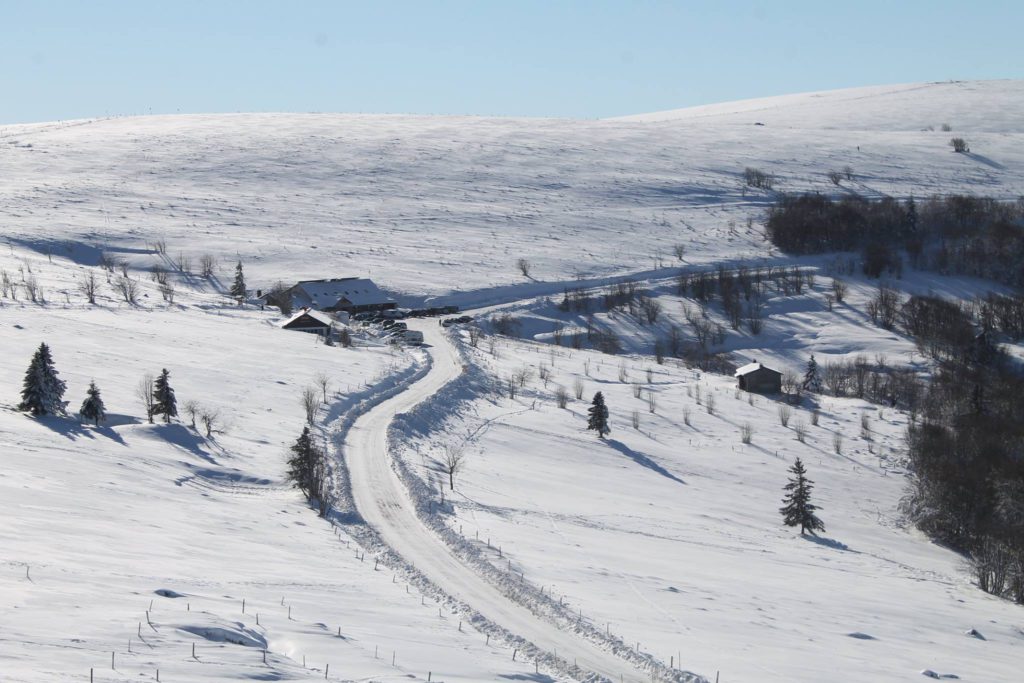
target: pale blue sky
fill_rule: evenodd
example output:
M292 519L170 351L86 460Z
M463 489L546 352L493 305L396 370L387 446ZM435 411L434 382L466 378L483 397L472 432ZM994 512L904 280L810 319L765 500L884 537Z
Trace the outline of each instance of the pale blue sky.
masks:
M119 114L257 111L327 111L551 116L595 118L801 91L929 80L1024 77L1024 0L1009 0L763 1L682 2L634 1L385 1L133 0L0 0L0 124Z

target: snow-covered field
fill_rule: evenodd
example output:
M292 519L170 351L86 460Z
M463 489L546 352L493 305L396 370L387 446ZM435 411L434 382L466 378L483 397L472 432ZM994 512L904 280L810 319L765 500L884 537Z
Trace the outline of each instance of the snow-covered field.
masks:
M0 681L83 681L156 680L196 682L219 680L561 680L474 629L391 571L314 513L284 479L286 451L303 427L299 393L323 372L332 380L318 433L329 445L352 403L417 372L430 349L406 353L365 341L353 349L324 347L307 335L278 330L276 312L233 306L222 294L240 258L253 288L303 278L366 275L410 301L440 296L467 306L501 304L524 320L526 337L549 338L562 288L629 274L657 291L666 308L662 324L685 324L670 280L679 267L793 263L764 242L759 219L771 195L742 186L747 165L778 175L777 189L922 196L955 190L1015 200L1024 191L1024 81L924 84L798 95L605 121L289 114L148 117L0 127L0 266L18 286L18 299L0 297ZM811 417L798 409L783 428L775 401L735 396L732 379L653 362L651 329L608 315L630 354L622 358L504 339L468 351L469 373L401 424L398 453L438 496L441 475L431 464L443 444L466 442L469 457L444 523L502 572L521 572L527 593L580 618L578 632L598 643L618 642L670 664L720 681L920 680L925 669L971 681L1016 681L1024 640L1024 612L973 587L958 557L901 524L896 508L906 480L900 463L906 415L853 400L822 399L820 422L798 443L792 425ZM907 339L872 327L863 312L874 283L852 277L847 305L826 310L827 267L821 259L818 284L805 294L771 299L762 335L731 334L726 349L797 370L811 351L825 358L880 354L927 369ZM15 410L24 370L42 340L50 345L74 412L95 378L113 419L97 430L68 419L33 419ZM166 367L179 397L219 412L219 431L209 440L183 416L175 425L146 424L136 390L140 378ZM787 469L799 454L808 468L828 531L815 542L781 526L778 511ZM584 430L585 402L555 407L551 392L578 379L586 401L599 389L607 395L614 427L607 443ZM177 271L175 303L165 303L146 271L208 254L221 264L215 279ZM983 292L986 283L908 273L897 287L961 297ZM125 305L96 264L103 253L126 262L140 289L139 305ZM530 367L528 387L514 400L476 389ZM98 305L87 304L77 285L87 271L101 280ZM825 173L850 165L855 178L836 189ZM37 281L46 303L26 301L25 280ZM973 154L953 154L950 135L968 138ZM740 427L753 427L752 444L740 444ZM520 257L531 262L529 279L515 265ZM542 363L552 370L546 386L537 373Z
M799 95L685 111L651 121L585 121L496 118L289 114L142 117L0 127L0 217L12 237L57 253L68 240L98 248L140 248L161 237L172 256L209 253L230 263L240 256L248 265L252 283L322 277L326 272L373 276L383 285L414 297L527 283L516 267L517 258L529 259L535 280L555 282L675 266L672 245L686 244L685 263L709 263L768 254L757 220L770 196L742 185L745 166L776 174L780 190L835 190L825 174L850 166L856 175L846 188L867 195L924 195L963 190L1014 199L1024 192L1024 81L993 81L910 85ZM973 154L954 154L947 143L952 134L968 138Z
M442 432L409 441L405 455L412 463L426 457L436 491L447 477L436 469L446 443L463 442L470 455L452 498L456 513L446 523L482 546L502 547L503 557L490 553L498 570L509 559L554 597L563 598L595 625L666 661L682 661L689 669L730 681L804 681L829 680L918 680L924 668L974 681L1014 681L1023 643L1020 608L976 590L958 558L900 523L896 507L905 487L902 438L906 415L853 399L822 399L819 426L812 426L810 410L793 406L788 428L780 424L778 401L736 392L734 380L635 357L623 359L523 342L500 342L492 354L482 346L471 355L500 386L525 366L531 378L515 400L486 393L474 399L469 394ZM781 526L778 508L795 457L805 461L828 532L815 539ZM603 391L612 415L612 432L605 442L586 430L586 410L595 391ZM584 397L559 410L553 394L560 385L572 394L577 380L582 381ZM747 423L754 429L751 444L742 445L739 430ZM806 443L796 441L796 425L807 428ZM551 372L547 385L539 378L542 365ZM833 436L842 435L841 453L835 453ZM964 635L975 627L987 640ZM870 431L861 433L862 414ZM636 410L640 428L631 425Z

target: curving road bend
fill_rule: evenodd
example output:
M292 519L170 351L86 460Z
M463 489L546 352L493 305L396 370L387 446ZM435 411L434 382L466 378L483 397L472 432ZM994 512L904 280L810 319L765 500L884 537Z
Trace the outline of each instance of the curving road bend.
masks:
M563 631L507 597L485 579L464 565L436 535L419 520L406 490L392 469L386 452L388 427L395 415L407 411L436 392L461 373L461 363L456 350L434 319L408 321L410 328L422 331L433 358L433 365L429 373L406 390L383 402L356 420L347 437L345 451L354 503L365 522L374 528L384 542L437 586L496 624L569 662L575 660L580 667L613 681L640 683L650 679L626 661L571 633Z

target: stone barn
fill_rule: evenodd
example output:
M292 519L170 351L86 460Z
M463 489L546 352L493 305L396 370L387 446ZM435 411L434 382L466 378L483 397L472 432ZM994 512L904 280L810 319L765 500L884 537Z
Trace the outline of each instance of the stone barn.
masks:
M756 393L777 393L781 392L782 373L773 369L769 368L754 360L753 362L737 369L735 375L738 379L738 388L745 391Z

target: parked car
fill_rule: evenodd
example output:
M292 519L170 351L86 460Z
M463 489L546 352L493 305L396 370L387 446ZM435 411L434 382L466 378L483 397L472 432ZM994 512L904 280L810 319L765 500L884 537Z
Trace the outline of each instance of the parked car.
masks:
M404 343L414 345L419 345L423 343L424 337L422 332L414 330L395 330L382 337L390 344L395 344Z
M472 316L465 315L463 316L455 317L443 319L440 322L441 326L448 327L452 325L472 322L473 320Z
M415 330L404 330L402 336L403 340L407 343L417 345L422 344L424 340L424 336L422 332Z
M407 317L409 311L406 309L390 309L379 312L379 314L382 318L387 319L401 319Z
M376 316L376 312L370 311L365 311L363 312L357 313L351 316L351 320L356 321L369 321Z

